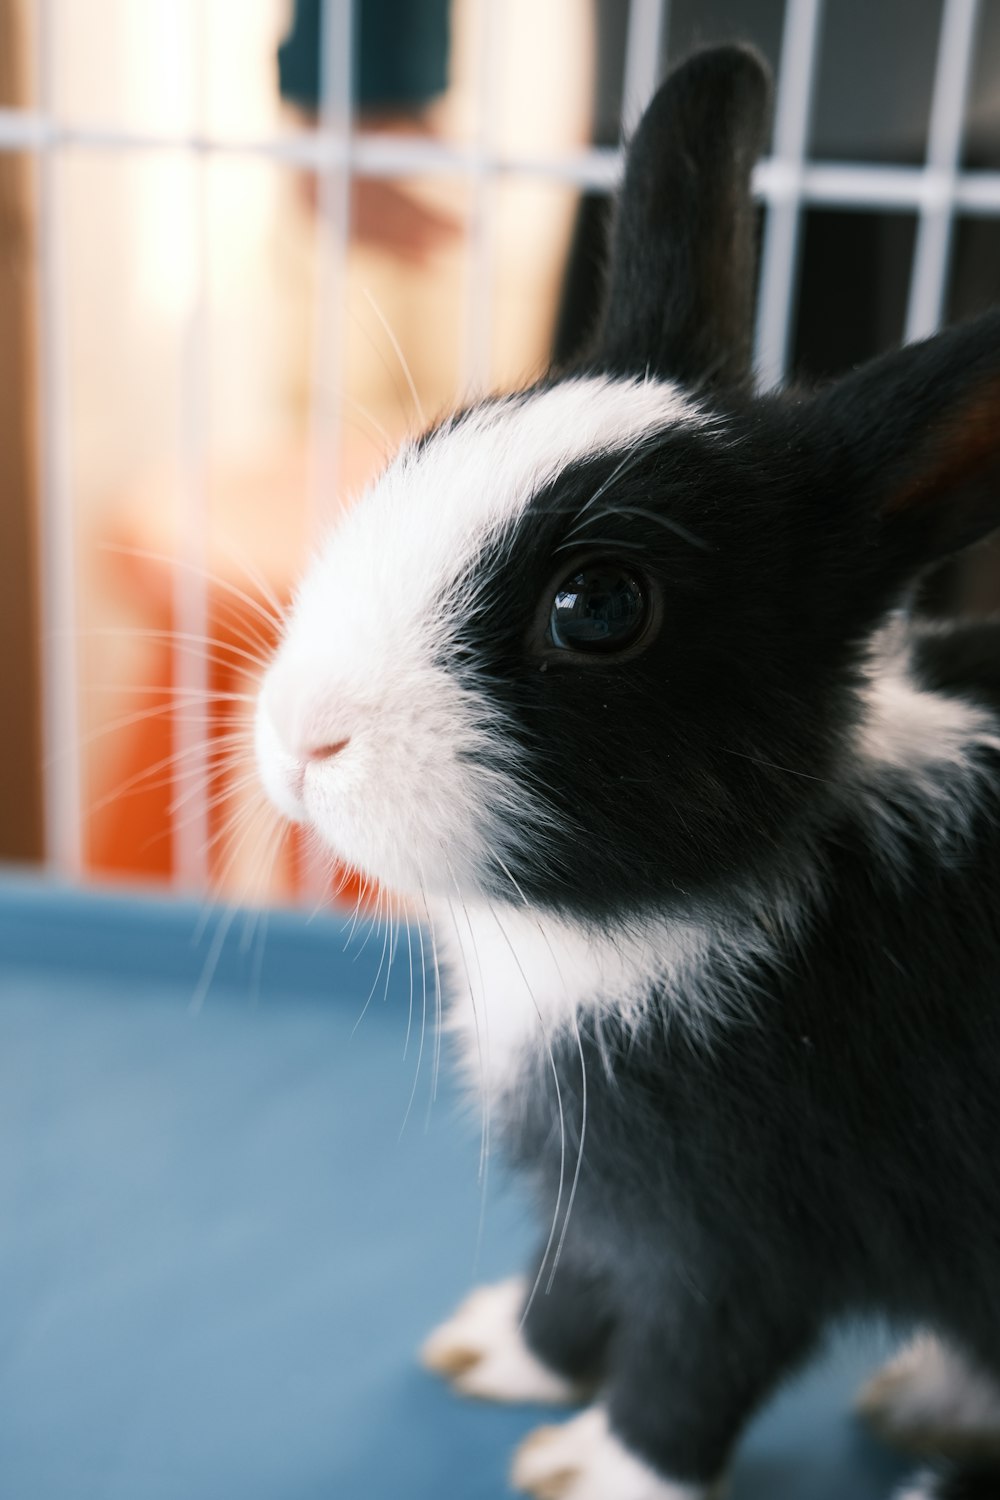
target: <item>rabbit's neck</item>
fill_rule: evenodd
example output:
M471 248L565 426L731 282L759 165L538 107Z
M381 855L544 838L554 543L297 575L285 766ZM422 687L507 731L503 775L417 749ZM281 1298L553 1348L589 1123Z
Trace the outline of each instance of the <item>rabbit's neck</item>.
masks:
M446 993L449 1000L449 1027L459 1039L463 1061L471 1081L497 1097L515 1088L525 1068L534 1066L554 1040L582 1021L599 1026L602 1015L638 1025L652 996L677 995L686 1026L706 1030L719 1019L725 1000L698 985L706 954L718 946L718 936L705 925L676 919L634 927L604 937L552 915L497 905L475 904L435 914L435 942L443 962Z

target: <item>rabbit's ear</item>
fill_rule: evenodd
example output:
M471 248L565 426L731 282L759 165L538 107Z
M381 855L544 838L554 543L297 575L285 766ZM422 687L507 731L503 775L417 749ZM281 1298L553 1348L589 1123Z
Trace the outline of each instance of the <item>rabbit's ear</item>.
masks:
M1000 309L969 323L883 357L841 380L812 403L816 447L826 454L826 476L840 487L840 502L866 536L876 538L877 570L887 582L907 578L931 563L974 542L1000 526Z
M765 141L770 118L770 76L765 62L747 46L728 46L696 53L670 75L652 100L627 150L625 175L614 228L608 290L595 356L600 365L617 373L655 372L695 387L741 383L749 376L755 277L755 218L750 193L750 173Z

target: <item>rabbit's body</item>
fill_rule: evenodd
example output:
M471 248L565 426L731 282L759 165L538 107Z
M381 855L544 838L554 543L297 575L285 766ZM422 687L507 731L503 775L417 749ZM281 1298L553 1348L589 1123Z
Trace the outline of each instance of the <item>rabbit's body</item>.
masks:
M525 1339L546 1365L574 1383L609 1379L613 1428L663 1474L710 1480L750 1409L836 1320L863 1313L939 1330L1000 1382L1000 994L1000 723L970 700L996 694L988 679L949 668L949 687L970 697L943 696L902 671L899 627L862 689L855 750L827 791L827 817L790 842L784 884L727 919L597 932L507 903L438 913L439 944L451 959L451 986L470 1076L488 1079L491 1108L511 1155L537 1184L541 1217L555 1225L525 1322ZM641 1359L618 1346L648 1339L656 1356ZM918 637L917 661L945 639ZM982 634L969 630L965 642L976 656Z
M867 1311L941 1332L989 1411L1000 1358L1000 629L913 627L904 607L923 569L1000 525L1000 314L877 361L816 396L750 397L746 390L753 256L748 176L766 124L768 83L752 53L724 48L692 58L655 98L630 148L603 322L587 365L451 417L402 452L317 558L297 597L257 715L261 771L275 801L362 870L431 904L463 1055L512 1158L535 1180L545 1231L532 1291L487 1293L435 1339L432 1360L478 1394L563 1396L597 1381L603 1404L525 1448L514 1477L544 1500L705 1500L716 1491L745 1418L836 1318ZM962 1495L996 1498L997 1476L964 1474Z

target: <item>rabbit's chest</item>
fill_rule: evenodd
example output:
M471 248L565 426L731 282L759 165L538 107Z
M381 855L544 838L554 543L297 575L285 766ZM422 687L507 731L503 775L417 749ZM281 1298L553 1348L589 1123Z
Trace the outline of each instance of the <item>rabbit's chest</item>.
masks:
M550 1058L554 1045L582 1023L610 1019L639 1022L652 991L674 990L680 996L688 992L706 946L705 934L697 926L677 923L614 937L597 936L543 914L485 905L450 909L435 915L435 942L441 959L449 1030L456 1035L464 1068L471 1083L498 1099L515 1088L525 1073Z

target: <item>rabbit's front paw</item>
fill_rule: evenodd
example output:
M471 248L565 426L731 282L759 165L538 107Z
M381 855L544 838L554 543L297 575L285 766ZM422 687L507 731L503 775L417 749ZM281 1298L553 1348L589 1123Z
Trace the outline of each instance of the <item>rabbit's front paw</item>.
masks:
M541 1427L528 1436L516 1452L510 1475L514 1487L541 1500L618 1500L712 1500L720 1494L716 1487L674 1482L662 1477L626 1450L610 1430L605 1412L595 1405L563 1425Z
M959 1354L931 1335L922 1335L908 1344L867 1382L857 1396L856 1409L885 1440L910 1451L955 1457L1000 1453L1000 1389L984 1374L973 1368Z
M503 1282L477 1289L466 1298L451 1317L431 1334L420 1351L423 1366L446 1377L460 1393L482 1399L514 1403L569 1404L580 1397L576 1386L547 1367L529 1350L519 1326L528 1289L523 1278L512 1278Z

